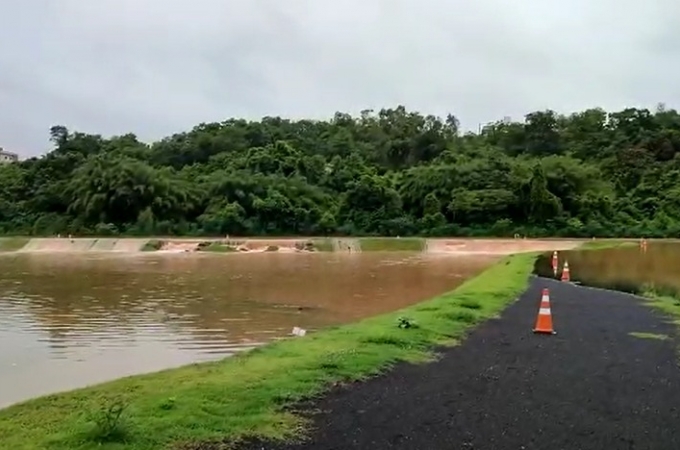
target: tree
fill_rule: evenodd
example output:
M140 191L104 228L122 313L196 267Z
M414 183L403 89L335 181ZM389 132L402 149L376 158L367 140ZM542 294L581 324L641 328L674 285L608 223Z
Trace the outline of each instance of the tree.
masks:
M680 231L680 113L664 105L652 111L633 107L610 113L598 107L564 116L550 110L529 112L522 121L500 120L487 124L478 132L463 133L454 114L443 118L408 110L402 106L363 111L357 117L338 112L329 120L293 120L270 116L257 121L233 118L220 122L204 123L147 145L132 134L107 137L79 132L57 124L48 131L53 148L43 156L0 166L0 233L47 234L61 232L112 234L194 233L207 235L226 234L423 234L510 235L514 233L574 235L672 236Z

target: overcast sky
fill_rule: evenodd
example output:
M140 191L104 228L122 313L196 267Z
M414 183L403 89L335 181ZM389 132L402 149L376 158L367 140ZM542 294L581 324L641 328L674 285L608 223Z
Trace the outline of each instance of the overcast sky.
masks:
M339 110L352 113L402 104L425 113L456 115L465 128L476 129L478 124L510 116L517 120L529 111L548 108L568 112L594 106L617 109L627 106L654 107L659 101L676 108L680 95L680 3L675 0L333 0L0 0L0 145L25 157L43 153L49 148L48 131L53 124L64 124L70 129L107 135L131 132L148 141L207 122L220 121L233 116L255 118L265 115L325 118Z

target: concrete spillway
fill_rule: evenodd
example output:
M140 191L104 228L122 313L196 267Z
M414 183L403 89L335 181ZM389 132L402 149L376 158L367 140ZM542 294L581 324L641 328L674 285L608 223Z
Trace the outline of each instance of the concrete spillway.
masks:
M87 251L92 247L96 240L97 239L79 239L57 238L33 238L24 247L19 250L21 252L83 252Z
M95 241L89 250L92 251L99 252L108 251L112 251L117 243L118 239L112 238L100 238Z
M148 239L131 239L118 239L113 247L112 251L117 252L136 252L141 251L142 247L150 240Z
M22 248L17 251L22 252L135 252L139 251L149 239L127 239L105 238L76 238L72 239L64 238L33 238Z

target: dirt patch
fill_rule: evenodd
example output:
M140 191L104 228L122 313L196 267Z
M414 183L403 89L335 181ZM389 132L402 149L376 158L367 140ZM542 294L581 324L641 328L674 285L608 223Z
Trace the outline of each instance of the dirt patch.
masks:
M582 241L574 240L549 240L527 239L428 239L426 245L426 250L428 253L459 254L488 254L503 255L528 252L540 251L569 250L577 247L582 244Z
M636 298L626 294L584 288L545 279L533 279L529 290L498 319L487 322L471 333L462 346L442 350L439 361L425 365L402 364L384 376L334 391L325 397L304 406L305 411L322 411L317 414L309 414L314 426L309 440L303 443L287 444L252 441L240 449L319 449L524 449L528 450L561 449L601 450L606 449L663 449L680 448L680 435L675 431L680 415L676 399L680 398L679 369L673 340L640 339L628 334L634 330L643 329L674 336L674 327ZM558 334L553 336L531 334L542 287L550 287L552 313Z

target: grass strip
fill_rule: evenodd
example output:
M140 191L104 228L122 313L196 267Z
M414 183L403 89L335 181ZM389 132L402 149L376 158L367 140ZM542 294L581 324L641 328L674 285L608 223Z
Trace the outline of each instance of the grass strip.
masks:
M160 250L164 244L164 241L157 239L152 239L148 241L142 246L140 251L145 252L151 252Z
M317 251L322 252L333 252L334 250L333 243L332 239L328 238L322 239L315 239L311 240L313 248Z
M79 450L86 449L147 450L163 448L191 448L192 443L235 439L245 436L256 436L273 439L291 438L301 433L305 425L304 419L286 410L286 406L321 393L335 383L357 381L381 373L400 361L422 362L431 360L434 345L455 345L468 329L483 320L497 315L525 290L536 254L522 254L508 257L462 285L454 291L402 310L314 333L302 338L290 338L217 362L197 364L150 374L130 377L86 388L31 400L0 411L0 435L6 448L19 449Z
M629 335L642 339L664 340L670 339L669 338L669 336L664 334L653 333L645 332L630 332Z
M359 238L360 247L363 252L390 251L412 251L419 252L424 251L426 240L422 238L381 238Z
M680 328L680 293L675 288L667 287L645 286L640 293L646 300L646 304L658 310L667 316L673 319L673 323Z
M10 252L19 250L25 246L29 242L30 238L24 237L8 237L6 238L0 238L0 252Z
M216 241L214 242L206 242L207 245L199 246L199 251L219 253L228 253L239 252L235 246Z
M595 240L587 241L582 244L574 250L592 250L609 249L622 247L626 247L639 246L639 241L626 240L616 239L601 239L599 240Z

